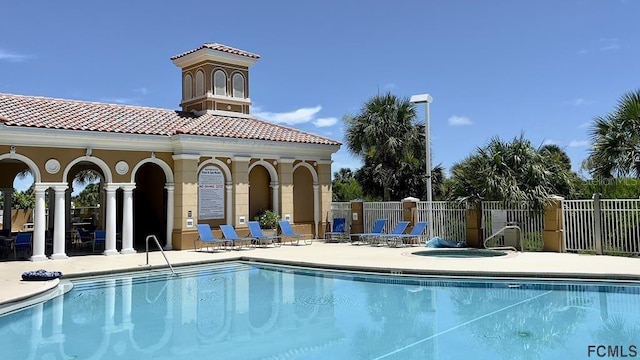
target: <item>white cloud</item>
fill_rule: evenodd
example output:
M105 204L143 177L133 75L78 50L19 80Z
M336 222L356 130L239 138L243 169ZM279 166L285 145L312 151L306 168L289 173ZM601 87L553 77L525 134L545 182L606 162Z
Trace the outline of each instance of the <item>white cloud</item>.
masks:
M319 105L312 108L302 108L289 112L284 112L280 113L270 112L255 111L251 114L258 118L277 123L291 125L295 125L309 122L313 120L315 115L323 108Z
M557 145L558 143L559 142L553 139L546 139L545 141L544 139L543 145Z
M604 38L599 40L599 47L601 51L608 51L621 49L620 48L619 40L616 38Z
M588 53L588 50L586 49L580 49L578 52L579 55L584 55Z
M335 125L338 121L338 119L334 117L331 117L327 118L320 118L314 121L313 124L317 127L329 127Z
M145 87L141 87L139 88L133 89L133 92L138 93L143 95L147 95L149 92L149 90Z
M460 126L471 125L472 121L467 117L454 115L455 116L451 116L448 120L448 124L451 126Z
M8 52L4 50L0 49L0 61L17 62L21 62L26 60L29 56L24 55L15 53Z
M568 146L571 147L583 147L591 145L589 144L591 143L587 140L572 140L569 144Z
M136 105L138 100L137 98L118 97L120 98L101 98L100 101L103 102L108 103L123 104Z
M579 128L586 128L590 126L591 124L591 122L583 122L585 123L581 123L578 127Z

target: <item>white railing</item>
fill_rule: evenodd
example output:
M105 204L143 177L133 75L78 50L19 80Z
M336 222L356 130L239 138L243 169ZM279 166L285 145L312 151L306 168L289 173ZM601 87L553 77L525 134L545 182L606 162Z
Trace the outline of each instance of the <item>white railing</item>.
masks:
M466 240L467 217L466 216L466 204L457 202L435 201L432 203L434 236L449 240L461 242ZM428 202L424 201L417 202L417 221L427 221L430 207Z
M594 224L594 215L593 200L562 200L563 224L563 234L566 251L595 251L594 232L593 234Z
M363 202L364 232L367 232L371 230L376 219L383 218L388 219L384 231L384 232L388 232L392 231L399 221L403 221L403 215L402 202Z
M523 250L539 250L543 248L544 214L540 212L535 212L528 203L507 203L496 201L485 201L481 203L482 211L482 220L483 238L486 239L505 226L510 225L515 225L519 226L522 232ZM497 246L504 245L498 241Z

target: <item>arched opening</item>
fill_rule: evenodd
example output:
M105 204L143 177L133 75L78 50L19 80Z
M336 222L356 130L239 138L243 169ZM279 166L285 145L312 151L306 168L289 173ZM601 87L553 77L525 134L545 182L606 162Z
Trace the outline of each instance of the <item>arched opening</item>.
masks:
M183 100L188 100L192 98L193 90L192 92L193 86L192 76L190 74L186 74L184 77L183 82Z
M7 237L14 236L17 232L33 230L33 216L35 205L34 182L34 177L28 165L24 162L18 159L5 158L0 161L0 236ZM31 255L29 250L14 252L11 247L3 247L0 248L0 260L28 259Z
M214 89L214 95L223 96L227 96L227 80L226 73L222 70L216 70L214 73L213 77Z
M259 165L252 168L249 175L249 220L251 220L262 210L273 210L273 205L272 193L270 186L271 179L268 170L263 166Z
M243 75L239 73L234 73L232 79L233 97L241 98L245 98L245 80Z
M161 244L166 244L166 230L167 214L166 207L167 203L165 187L166 181L165 175L163 169L158 165L152 162L148 162L141 165L136 172L135 177L136 188L133 192L134 222L134 249L140 250L145 248L145 238L149 235L155 235Z
M195 80L195 84L196 92L195 91L196 96L200 96L204 95L204 73L202 70L198 70L196 74Z
M67 174L69 186L65 195L65 201L69 216L65 216L66 246L66 255L77 255L98 252L105 250L103 245L95 247L93 243L95 230L105 230L105 195L103 190L105 182L101 168L94 163L81 161L73 166ZM50 207L49 230L51 233L54 227L55 207ZM49 202L53 203L55 194L50 190Z

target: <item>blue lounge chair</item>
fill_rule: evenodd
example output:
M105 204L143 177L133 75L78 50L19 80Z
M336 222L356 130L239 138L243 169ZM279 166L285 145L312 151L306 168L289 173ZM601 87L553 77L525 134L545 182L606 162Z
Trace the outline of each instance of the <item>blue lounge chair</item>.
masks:
M92 251L95 253L97 247L99 250L100 246L104 251L105 249L106 238L106 234L105 230L96 230L93 237L92 242Z
M386 219L382 218L378 218L375 222L371 232L365 233L351 234L351 241L352 245L356 245L365 244L372 238L380 235L383 231L386 224ZM353 237L357 238L354 242Z
M197 228L199 236L194 242L194 251L201 251L205 244L208 252L209 247L226 249L228 241L223 239L218 239L214 237L210 227L208 224L197 224ZM196 247L199 243L201 248Z
M245 247L250 247L254 242L254 238L250 237L244 237L242 238L238 236L233 225L225 224L227 225L220 225L220 228L222 231L224 239L228 241L233 248L238 249Z
M22 232L17 234L13 244L14 254L14 258L17 259L17 254L19 251L27 253L27 257L31 255L32 243L32 233L28 232Z
M391 243L395 243L395 239L403 234L410 222L408 221L399 221L394 228L390 233L384 233L377 236L372 237L371 245L379 245L383 242L388 245Z
M391 246L419 244L420 243L419 239L423 236L423 233L427 226L427 222L417 222L409 233L396 236L392 238L388 239L388 245Z
M324 233L325 242L340 242L348 240L348 233L346 227L346 218L333 218L333 224L332 231Z
M289 221L285 220L278 221L281 231L281 237L284 239L289 239L292 245L299 245L301 240L303 240L304 244L309 245L313 242L313 234L301 234L295 233Z
M270 244L272 244L275 246L280 246L280 236L276 235L264 235L260 226L259 222L254 221L247 222L249 229L251 237L255 239L255 244L259 246L260 245L264 245L265 247Z

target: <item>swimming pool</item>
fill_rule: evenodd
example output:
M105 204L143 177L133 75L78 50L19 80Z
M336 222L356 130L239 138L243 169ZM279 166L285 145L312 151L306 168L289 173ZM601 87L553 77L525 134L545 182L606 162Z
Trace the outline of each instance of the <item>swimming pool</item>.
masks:
M381 359L443 359L586 358L589 351L614 351L631 355L640 345L640 291L637 285L589 283L469 280L419 277L407 277L318 270L236 262L178 269L178 277L163 272L131 273L108 277L75 280L73 289L63 296L0 317L0 347L3 359L43 358L48 359L193 359L210 358L233 359Z

